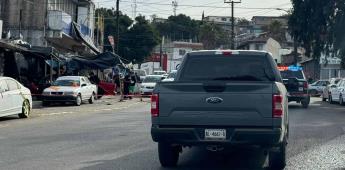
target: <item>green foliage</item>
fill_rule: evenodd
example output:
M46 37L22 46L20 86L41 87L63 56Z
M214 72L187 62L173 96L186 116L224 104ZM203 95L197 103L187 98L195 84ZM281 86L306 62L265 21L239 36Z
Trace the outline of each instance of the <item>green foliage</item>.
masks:
M160 36L164 36L169 38L173 41L180 40L187 40L191 39L196 40L198 36L199 32L200 21L197 21L190 18L190 17L183 14L180 14L176 16L170 16L167 20L166 22L155 22L155 20L153 20L153 24L160 34Z
M283 42L285 39L285 28L284 28L282 23L278 21L273 21L271 24L266 27L263 27L263 30L268 33L268 35L279 42Z
M157 46L160 42L160 38L157 31L151 25L148 20L146 20L144 16L138 16L135 20L137 21L136 22L127 32L121 39L122 43L120 45L120 52L124 57L130 61L135 61L140 63L144 61L145 57L146 57L150 56L151 52L155 46Z
M242 26L251 24L250 23L250 21L245 18L238 18L237 21L237 25Z
M318 59L323 52L326 56L330 56L334 55L339 56L345 56L345 33L344 29L345 21L345 0L292 0L293 10L289 20L289 24L290 30L293 36L306 50L308 56ZM344 57L342 57L344 64Z
M125 62L131 62L135 60L135 62L140 62L144 61L145 57L150 56L151 52L155 46L159 44L160 39L157 32L148 21L143 16L139 16L135 19L136 21L134 25L132 20L126 15L120 14L119 29L120 34L119 47L119 53L118 53L121 57L125 59ZM117 29L116 20L116 10L112 9L101 8L96 10L96 17L99 14L103 14L105 21L105 29L104 42L106 51L112 51L112 47L110 45L108 41L108 36L110 35L114 36L116 41L116 33Z
M228 40L228 36L224 30L218 26L213 23L204 23L201 27L200 29L199 38L202 43L203 43L204 47L204 48L209 50L218 48L222 45L226 44L226 43Z

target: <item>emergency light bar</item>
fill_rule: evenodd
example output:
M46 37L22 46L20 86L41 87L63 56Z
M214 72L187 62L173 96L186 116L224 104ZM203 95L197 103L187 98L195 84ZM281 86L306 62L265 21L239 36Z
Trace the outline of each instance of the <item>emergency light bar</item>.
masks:
M281 71L300 71L304 69L300 66L290 65L292 66L278 66L278 70Z

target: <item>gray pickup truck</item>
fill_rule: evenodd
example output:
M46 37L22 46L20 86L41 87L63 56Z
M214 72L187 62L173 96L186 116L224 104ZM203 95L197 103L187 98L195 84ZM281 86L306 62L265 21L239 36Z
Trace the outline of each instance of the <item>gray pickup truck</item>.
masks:
M273 58L269 53L256 51L230 51L216 50L214 51L200 51L188 53L185 57L174 81L158 83L151 99L151 109L152 123L151 134L154 141L158 143L158 147L160 163L164 167L176 166L183 147L202 146L210 150L215 151L228 147L245 146L259 146L266 150L269 155L269 166L274 169L284 169L286 162L286 148L288 137L288 106L287 91Z

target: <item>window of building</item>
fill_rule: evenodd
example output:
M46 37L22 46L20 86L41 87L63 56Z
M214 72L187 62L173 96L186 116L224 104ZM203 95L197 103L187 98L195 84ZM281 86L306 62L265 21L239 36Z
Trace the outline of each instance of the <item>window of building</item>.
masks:
M186 50L182 49L179 50L179 55L182 56L186 54Z

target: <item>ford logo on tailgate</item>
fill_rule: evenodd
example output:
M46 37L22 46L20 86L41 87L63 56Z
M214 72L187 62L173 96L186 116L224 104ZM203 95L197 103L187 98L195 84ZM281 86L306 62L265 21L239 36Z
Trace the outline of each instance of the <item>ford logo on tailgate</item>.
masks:
M206 99L206 102L212 104L218 104L223 102L223 99L219 97L210 97Z

